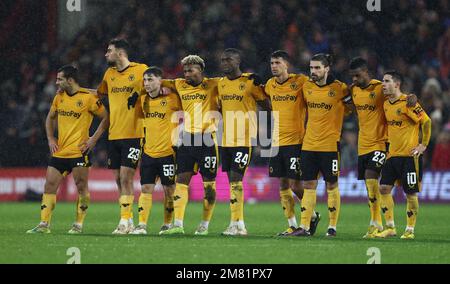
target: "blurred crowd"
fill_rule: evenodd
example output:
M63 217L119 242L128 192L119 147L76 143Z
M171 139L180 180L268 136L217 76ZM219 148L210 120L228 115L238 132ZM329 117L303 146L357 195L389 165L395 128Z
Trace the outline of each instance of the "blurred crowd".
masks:
M43 166L47 165L48 151L44 122L55 92L55 70L63 64L74 63L80 68L82 86L96 88L107 68L104 55L108 41L115 37L126 37L133 47L132 60L162 67L167 78L182 77L182 69L179 63L180 59L189 54L198 54L206 60L206 75L211 76L220 75L219 56L226 47L240 48L244 55L243 70L258 73L266 79L270 77L269 58L271 51L283 49L289 52L293 59L293 72L307 73L309 60L313 54L321 52L331 53L335 59L332 69L338 79L350 83L348 72L348 61L355 56L361 56L368 60L373 77L380 79L386 69L396 69L406 77L402 91L417 94L420 102L433 121L432 141L424 157L425 169L450 169L450 119L448 113L450 106L450 5L448 0L424 1L405 0L382 2L381 12L369 12L366 8L366 1L262 0L143 1L127 0L106 5L92 23L80 31L75 38L67 42L59 41L55 50L50 50L44 41L39 51L23 55L9 78L0 83L0 100L3 107L1 113L2 147L0 163L1 167L24 166ZM342 169L355 169L357 161L357 119L353 116L345 119L342 141ZM97 145L93 158L94 166L102 167L106 165L106 136ZM267 159L256 159L252 163L265 164Z

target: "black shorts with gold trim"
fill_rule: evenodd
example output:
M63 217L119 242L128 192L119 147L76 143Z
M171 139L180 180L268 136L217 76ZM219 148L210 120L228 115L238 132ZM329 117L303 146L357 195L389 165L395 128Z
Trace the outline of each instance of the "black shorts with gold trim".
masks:
M214 133L204 133L194 134L183 132L183 141L182 145L178 147L176 154L177 174L189 172L197 173L199 171L203 178L212 179L216 178L219 161L219 156L217 142Z
M250 146L248 147L221 147L221 157L220 157L222 164L222 171L227 172L232 171L244 175L250 163L251 159L252 151L252 147Z
M319 173L321 173L325 181L328 182L333 183L338 181L338 179L340 168L340 159L338 151L334 152L303 151L302 150L301 157L301 178L305 181L318 180L319 176Z
M402 186L405 193L410 194L420 192L421 188L421 184L423 172L422 167L422 155L419 158L410 156L408 157L392 157L388 158L381 172L381 176L380 185L389 185L393 186L396 180L400 180Z
M301 180L300 162L302 144L295 144L295 145L291 145L276 147L272 147L272 156L269 162L269 177L287 178L297 180Z
M161 184L168 186L175 184L175 173L176 169L175 160L175 156L171 155L164 157L158 158L154 158L144 153L142 157L141 165L140 167L141 185L148 184L156 184L156 179L158 176L161 180Z
M90 160L88 155L83 155L82 157L76 158L65 158L51 157L47 166L55 168L64 176L66 176L70 174L75 167L90 167L91 165Z

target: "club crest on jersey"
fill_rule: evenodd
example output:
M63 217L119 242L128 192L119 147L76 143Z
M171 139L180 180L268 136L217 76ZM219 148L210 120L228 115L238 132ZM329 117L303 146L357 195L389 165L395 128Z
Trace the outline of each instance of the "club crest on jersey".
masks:
M308 95L312 95L312 91L310 90L308 90L307 93Z
M114 81L115 79L115 77L111 77L111 81Z
M402 113L402 112L400 108L396 110L396 113L399 117Z
M82 100L78 100L80 101L77 101L76 105L78 106L76 107L82 108L83 107L83 103Z
M201 85L203 89L207 89L208 86L207 83L202 83Z
M135 80L135 76L136 75L132 74L128 77L129 81L134 81Z
M246 87L245 83L241 83L239 86L240 91L244 91L245 89L245 85Z
M298 84L294 82L295 83L291 83L290 86L291 90L297 90L298 88Z
M167 101L168 100L164 99L160 102L160 105L164 107L165 106L167 105Z
M369 95L370 100L371 99L374 99L376 95L375 92L371 92Z
M329 97L335 97L336 95L335 91L334 90L330 90L328 94Z

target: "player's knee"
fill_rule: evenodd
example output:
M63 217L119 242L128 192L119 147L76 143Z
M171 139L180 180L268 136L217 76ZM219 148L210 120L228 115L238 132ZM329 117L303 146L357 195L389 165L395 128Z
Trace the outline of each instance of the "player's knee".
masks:
M379 189L381 194L390 194L391 192L392 186L384 185L380 185Z
M303 187L306 189L316 189L317 185L317 181L304 181L303 183Z
M329 191L336 190L338 186L338 182L328 182L327 181L326 186L327 191Z
M154 185L146 184L144 186L143 184L141 189L142 193L148 194L152 194L154 190Z
M176 183L185 184L185 185L189 185L191 177L192 177L192 173L186 172L187 173L183 173L177 174L176 179Z
M288 179L286 178L281 178L280 181L280 190L284 190L290 188L290 184Z
M77 190L79 194L84 194L87 190L87 180L85 179L79 179L75 181L75 183Z
M45 185L44 186L44 193L49 194L56 194L58 188L58 184L56 182L50 181L46 181Z

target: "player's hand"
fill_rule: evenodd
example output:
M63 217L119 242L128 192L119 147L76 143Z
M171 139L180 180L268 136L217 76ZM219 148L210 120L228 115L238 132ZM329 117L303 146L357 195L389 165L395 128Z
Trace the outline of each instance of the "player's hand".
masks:
M130 96L129 95L128 100L127 105L129 111L131 107L134 108L138 99L139 95L137 92L135 92Z
M172 91L171 89L166 87L162 87L161 90L161 94L164 95L169 95Z
M48 143L50 151L50 152L52 155L58 151L57 139L56 141L56 139L52 137L52 138L47 139L49 140Z
M78 145L78 146L80 150L83 154L87 154L92 151L95 146L97 141L91 137L88 140L84 141Z
M418 101L418 99L416 95L414 94L409 94L407 97L407 107L414 107Z
M422 144L417 145L415 148L413 148L410 153L410 154L415 157L418 157L423 154L427 147Z
M251 80L253 80L253 84L256 86L259 86L263 84L262 79L258 74L254 73L250 74L248 78Z

